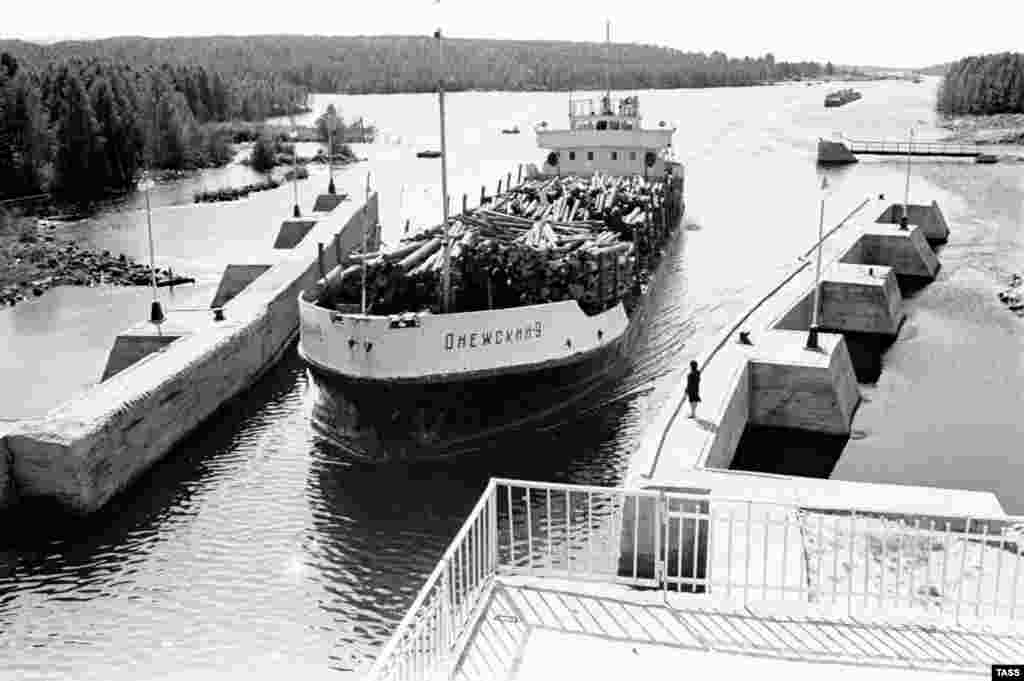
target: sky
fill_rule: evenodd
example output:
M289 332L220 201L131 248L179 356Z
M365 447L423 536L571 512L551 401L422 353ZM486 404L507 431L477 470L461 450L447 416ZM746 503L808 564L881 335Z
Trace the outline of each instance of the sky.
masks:
M450 37L592 41L604 40L604 20L612 21L612 41L652 44L690 51L721 51L731 56L756 56L771 52L779 60L833 61L837 64L918 67L951 61L972 54L1024 50L1024 0L984 0L973 13L968 3L930 0L857 0L843 3L805 0L543 0L369 0L304 0L294 3L223 0L178 0L146 3L135 0L52 0L17 3L17 10L3 12L0 36L40 42L67 39L88 39L121 35L176 36L284 34L327 35L431 34L439 24Z

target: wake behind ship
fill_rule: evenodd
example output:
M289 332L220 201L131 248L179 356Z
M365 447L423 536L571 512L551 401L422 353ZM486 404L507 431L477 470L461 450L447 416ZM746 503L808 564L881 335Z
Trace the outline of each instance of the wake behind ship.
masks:
M683 167L672 159L673 128L644 129L637 97L625 97L614 106L609 92L598 100L572 100L568 129L537 128L538 145L549 152L543 167L529 166L525 178L480 206L407 238L393 248L351 257L300 297L300 356L309 365L320 389L312 420L319 434L354 457L376 460L433 458L457 454L502 431L549 415L583 398L620 366L636 335L650 281L665 243L675 234L683 212Z

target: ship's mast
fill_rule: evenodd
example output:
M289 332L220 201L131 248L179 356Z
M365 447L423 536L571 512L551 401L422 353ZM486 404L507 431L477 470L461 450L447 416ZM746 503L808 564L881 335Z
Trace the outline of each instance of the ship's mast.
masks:
M606 63L605 76L606 94L604 102L606 110L601 113L611 113L611 78L610 69L611 55L610 32L610 20L606 20Z
M448 311L450 295L450 240L448 230L449 211L447 185L447 164L444 95L444 88L445 66L442 35L440 27L435 33L435 38L437 39L440 65L440 74L438 82L439 113L440 119L442 201L443 220L442 224L443 244L442 292L441 309L443 313Z

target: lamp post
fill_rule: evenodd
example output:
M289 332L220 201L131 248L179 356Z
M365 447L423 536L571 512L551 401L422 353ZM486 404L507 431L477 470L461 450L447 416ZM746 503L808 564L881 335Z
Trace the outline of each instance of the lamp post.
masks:
M333 137L337 127L337 121L336 117L332 116L326 120L328 135L328 154L329 180L328 193L332 195L336 194L336 189L333 177Z
M292 153L293 159L293 178L294 200L293 217L297 218L301 217L301 213L299 205L298 186L298 162L297 164L298 152L297 148L298 140L298 133L295 127L295 121L293 116L291 119L292 131L290 135L293 145Z
M900 230L907 230L909 218L909 195L911 171L912 153L912 148L914 137L914 127L912 126L909 132L909 137L907 159L907 168L904 207L902 220L900 222Z
M145 193L150 269L150 275L153 298L151 305L150 321L155 324L161 324L165 319L157 294L157 285L155 268L154 244L151 217L150 191L154 184L147 171L137 187Z
M811 324L809 329L806 346L807 350L820 350L818 335L820 296L820 281L824 216L826 191L828 187L827 177L822 177L820 211L817 250L815 282Z

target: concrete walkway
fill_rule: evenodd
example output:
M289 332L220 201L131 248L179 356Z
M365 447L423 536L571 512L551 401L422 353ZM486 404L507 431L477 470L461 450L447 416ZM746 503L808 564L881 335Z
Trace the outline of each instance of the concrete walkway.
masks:
M678 370L677 386L646 430L646 435L631 462L624 485L628 488L713 491L716 495L826 508L840 506L900 513L944 516L955 515L1001 516L1005 514L994 493L947 489L936 495L936 488L827 480L726 470L748 420L737 416L746 406L738 402L739 384L746 380L745 366L762 351L765 334L778 327L795 328L788 317L810 295L814 286L816 252L780 269L778 276L753 292L747 312L693 358L702 366L701 399L696 419L688 419L689 409L685 396L685 369ZM868 223L848 223L827 240L822 250L822 277L855 245L862 234L879 226ZM839 336L821 334L822 346L831 349ZM738 331L750 331L751 346L738 344Z
M744 670L759 678L819 679L823 674L874 681L919 677L923 679L951 679L971 675L989 678L990 665L1024 659L1024 632L1015 629L1000 632L945 624L928 626L868 620L847 616L831 617L766 602L738 610L699 596L665 594L611 585L564 583L553 579L499 578L457 665L455 678L462 680L576 678L597 679L656 678L681 674L708 679L724 674L744 678Z

